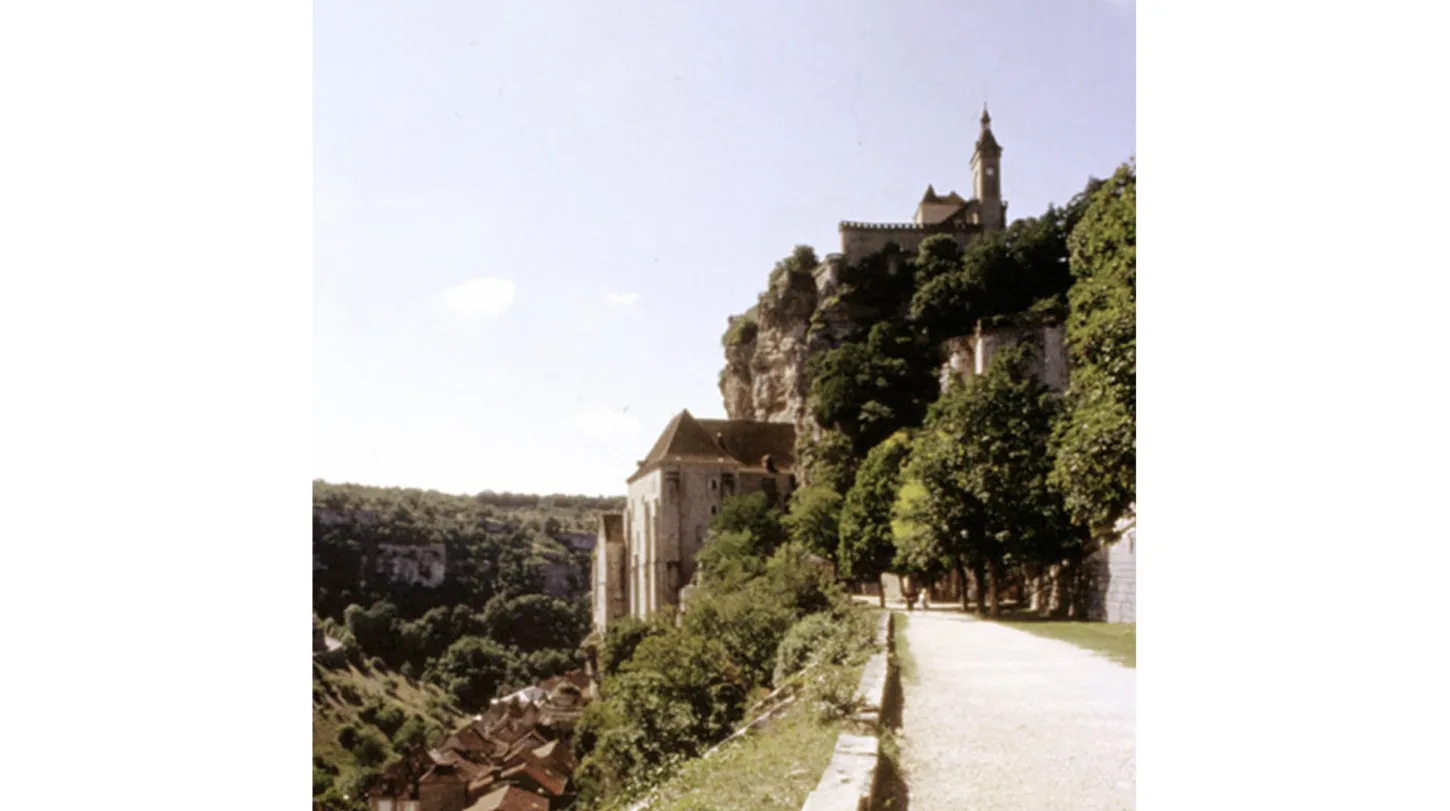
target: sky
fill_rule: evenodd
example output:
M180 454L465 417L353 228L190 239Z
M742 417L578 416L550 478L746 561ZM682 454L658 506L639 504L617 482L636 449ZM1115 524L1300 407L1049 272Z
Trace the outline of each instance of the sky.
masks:
M909 221L926 185L971 196L970 160L984 102L1002 148L1002 188L1010 219L1041 214L1135 154L1135 4L1129 0L830 1L691 3L314 0L314 476L332 481L474 493L485 490L622 496L628 476L673 415L686 407L698 417L724 417L718 382L727 317L753 305L775 263L805 243L822 255L839 250L839 221Z

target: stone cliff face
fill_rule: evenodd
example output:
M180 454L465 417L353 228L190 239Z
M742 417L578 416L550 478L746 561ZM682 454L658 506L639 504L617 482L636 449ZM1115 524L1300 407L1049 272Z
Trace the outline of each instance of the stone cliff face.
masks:
M795 423L800 430L807 421L806 400L809 382L805 367L810 353L810 327L818 302L817 285L810 272L798 270L784 270L775 274L767 291L761 294L756 306L742 315L731 318L725 341L726 366L721 375L720 386L728 418Z

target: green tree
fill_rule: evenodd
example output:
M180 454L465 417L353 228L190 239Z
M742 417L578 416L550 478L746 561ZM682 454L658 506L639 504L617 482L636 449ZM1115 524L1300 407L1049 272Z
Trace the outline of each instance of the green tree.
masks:
M908 309L914 324L925 331L932 344L973 332L978 321L1033 310L1060 311L1073 279L1069 266L1069 237L1086 210L1090 195L1102 184L1094 179L1064 207L1049 206L1042 215L1012 222L1005 230L982 234L963 251L948 237L940 234L923 241L915 258L917 286Z
M782 520L782 525L791 538L802 543L814 553L829 558L835 558L839 535L839 520L843 499L840 494L824 486L814 485L797 491L793 494L788 512Z
M542 594L530 594L514 597L500 594L490 600L482 613L481 622L487 635L505 645L513 646L524 652L546 649L574 649L585 633L580 613L572 603Z
M658 621L644 620L631 616L624 616L610 622L607 626L600 648L599 663L602 673L607 676L616 673L621 665L632 657L639 644L647 637L664 633L667 627Z
M427 746L428 742L427 724L421 717L415 714L410 716L394 734L392 740L394 750L401 753Z
M926 491L906 513L916 525L930 528L910 554L919 561L947 559L960 571L970 567L979 585L986 581L993 586L987 600L994 615L997 611L996 587L1002 580L1004 566L1062 558L1080 539L1066 515L1060 494L1049 485L1048 476L1052 468L1049 440L1057 408L1054 399L1030 371L1034 350L1029 344L999 350L986 373L948 391L935 406L913 448L906 476Z
M837 563L843 576L857 579L878 578L891 566L896 553L891 525L892 509L900 484L901 471L910 453L909 435L899 432L870 450L860 467L853 485L844 498L839 523ZM884 587L880 601L884 608Z
M1073 371L1068 396L1068 415L1059 425L1054 439L1057 450L1053 479L1063 489L1067 506L1074 518L1099 533L1107 531L1136 498L1136 184L1135 165L1129 162L1096 192L1071 237L1071 270L1076 280L1069 293L1070 314L1065 332Z
M781 523L781 511L764 492L757 492L738 495L724 499L717 514L711 519L710 530L711 534L745 533L755 553L763 559L786 538Z
M797 438L796 457L808 484L821 486L839 493L845 493L853 483L859 461L854 455L852 441L842 433L831 429L818 427L816 431L802 431Z
M882 321L872 326L865 342L848 342L808 359L807 367L811 380L809 400L813 417L820 426L837 430L852 440L853 455L860 459L871 448L900 428L919 426L929 404L938 395L937 371L940 359L935 348L927 344L903 325Z
M483 637L469 636L460 639L453 643L425 674L425 679L444 687L465 709L479 709L487 706L514 666L514 654L495 640Z

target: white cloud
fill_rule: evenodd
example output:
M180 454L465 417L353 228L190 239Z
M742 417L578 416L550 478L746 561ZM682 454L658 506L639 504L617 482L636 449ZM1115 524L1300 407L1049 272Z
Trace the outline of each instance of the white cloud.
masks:
M495 278L476 278L445 291L444 302L449 309L467 317L497 317L514 301L516 286L512 281Z
M573 419L574 426L583 433L595 439L607 440L631 436L638 432L640 426L637 420L622 410L607 410L597 409L576 414Z
M611 293L606 295L605 299L608 304L615 306L627 306L636 303L640 298L640 293Z

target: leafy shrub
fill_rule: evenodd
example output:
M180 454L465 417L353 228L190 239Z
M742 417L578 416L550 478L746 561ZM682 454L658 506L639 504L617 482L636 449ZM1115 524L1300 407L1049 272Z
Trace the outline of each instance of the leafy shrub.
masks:
M314 766L313 771L313 784L312 795L316 797L324 793L331 788L334 782L333 775Z
M419 715L411 715L392 736L393 749L399 752L404 752L427 745L429 737L426 723Z
M374 729L366 729L359 732L354 745L350 750L359 764L365 767L370 767L379 765L387 759L390 753L390 749L388 741Z
M727 347L733 347L752 342L757 337L759 326L757 321L752 312L733 318L721 342Z
M610 623L607 627L600 646L599 659L600 669L605 676L613 675L623 663L631 658L640 642L649 636L664 633L665 627L658 622L652 622L629 616L624 616Z
M856 692L859 682L855 669L841 665L834 665L815 672L807 680L803 691L803 698L808 704L816 721L824 723L847 716L855 710Z
M359 733L359 729L355 724L349 723L339 729L336 736L337 742L345 749L351 751L357 744Z
M404 711L396 705L385 705L375 698L359 711L359 718L366 723L376 727L385 735L391 737L402 726L406 719Z

